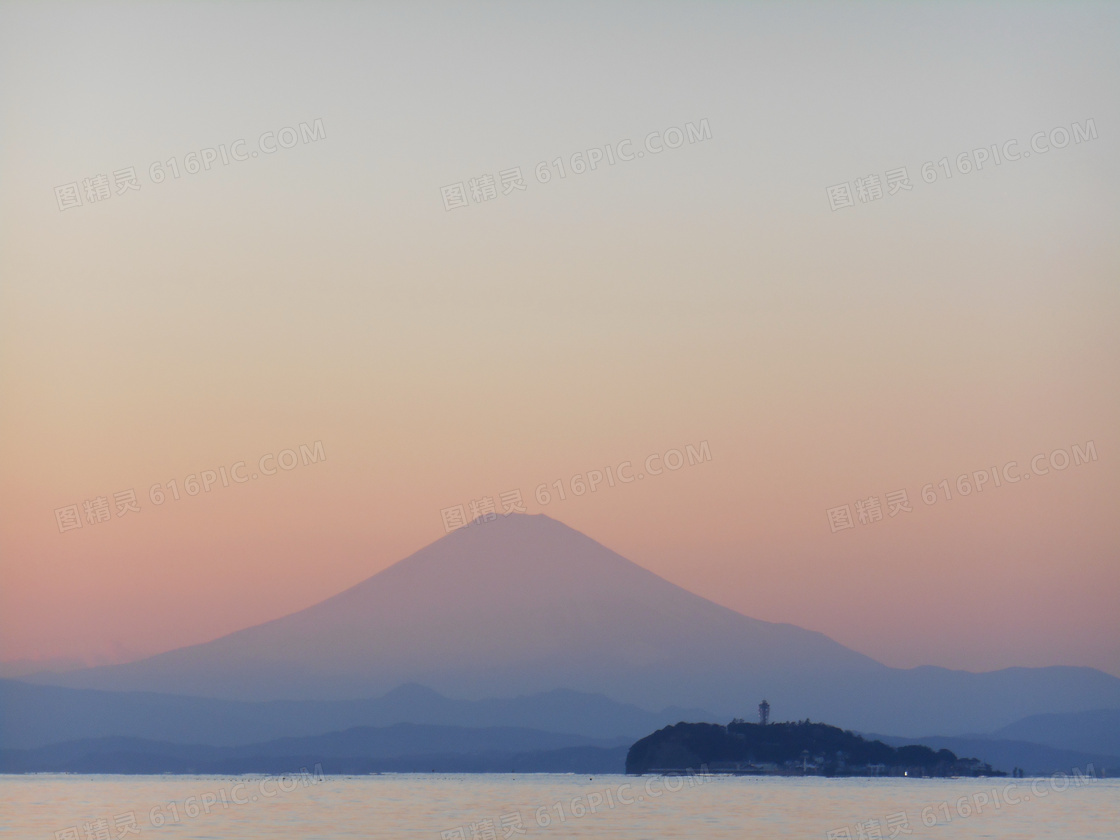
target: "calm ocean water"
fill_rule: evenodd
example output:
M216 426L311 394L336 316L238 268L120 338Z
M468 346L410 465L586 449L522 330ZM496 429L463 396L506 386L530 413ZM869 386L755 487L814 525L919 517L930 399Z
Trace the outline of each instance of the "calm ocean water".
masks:
M0 776L0 837L24 840L237 840L371 838L481 839L516 838L799 838L953 838L1113 840L1120 836L1120 780L1071 781L1063 778L1034 780L984 779L967 780L771 778L530 775L401 775L354 777L83 776L71 775Z

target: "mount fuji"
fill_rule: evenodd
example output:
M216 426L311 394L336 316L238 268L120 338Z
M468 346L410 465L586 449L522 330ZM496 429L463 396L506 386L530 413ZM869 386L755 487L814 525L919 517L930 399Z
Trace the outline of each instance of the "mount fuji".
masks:
M752 715L755 704L766 696L779 719L811 718L854 729L915 735L990 731L1033 714L1120 707L1120 679L1090 668L1058 667L974 673L931 667L895 670L811 630L751 618L682 589L567 526L544 515L511 515L457 530L355 586L305 610L216 639L126 664L27 678L28 682L116 691L140 691L241 700L337 700L380 695L411 682L460 698L509 697L561 689L600 694L651 710L673 705L705 708L727 717Z

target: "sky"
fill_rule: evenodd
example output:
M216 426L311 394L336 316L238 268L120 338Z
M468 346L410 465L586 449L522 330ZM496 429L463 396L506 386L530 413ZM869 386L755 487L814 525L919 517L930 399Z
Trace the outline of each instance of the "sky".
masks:
M1120 338L1120 97L1120 8L1113 4L796 3L154 4L7 3L0 7L0 655L4 667L119 662L203 641L304 608L371 576L502 501L561 520L678 585L756 618L808 627L892 666L936 665L970 670L1069 664L1120 674Z

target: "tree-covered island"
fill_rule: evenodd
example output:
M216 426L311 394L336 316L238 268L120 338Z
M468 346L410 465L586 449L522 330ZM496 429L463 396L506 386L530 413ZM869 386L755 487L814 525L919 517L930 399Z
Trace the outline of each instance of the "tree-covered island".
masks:
M975 758L959 758L947 749L936 751L923 745L910 745L893 748L877 740L869 741L849 731L825 724L808 721L758 724L736 720L726 726L708 723L680 723L662 729L637 741L630 749L626 761L626 772L632 774L695 771L766 775L872 776L952 777L957 776L1000 776L1005 775Z

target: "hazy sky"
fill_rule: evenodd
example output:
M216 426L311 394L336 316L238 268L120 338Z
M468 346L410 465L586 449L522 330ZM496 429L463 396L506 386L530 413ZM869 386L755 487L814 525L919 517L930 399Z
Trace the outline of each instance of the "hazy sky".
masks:
M1087 664L1120 675L1120 236L1120 6L1113 4L638 4L3 4L0 21L0 660L71 658L111 662L210 639L318 602L445 534L443 510L519 488L528 512L546 512L676 583L751 616L815 629L893 666L933 664L978 670L1018 665ZM645 477L575 496L571 478L626 461ZM646 476L645 457L704 442L712 460ZM272 456L320 441L325 460L276 470ZM1006 477L961 497L956 477L995 467ZM913 509L888 515L887 494L900 489ZM854 525L836 531L827 511L847 505ZM888 172L905 167L910 188L888 192ZM207 470L211 488L188 496L188 477ZM1060 468L1075 445L1096 459ZM500 177L519 166L524 190ZM593 147L604 157L580 173Z

